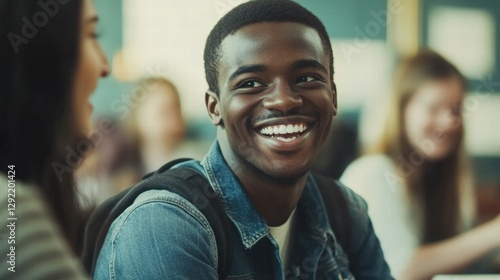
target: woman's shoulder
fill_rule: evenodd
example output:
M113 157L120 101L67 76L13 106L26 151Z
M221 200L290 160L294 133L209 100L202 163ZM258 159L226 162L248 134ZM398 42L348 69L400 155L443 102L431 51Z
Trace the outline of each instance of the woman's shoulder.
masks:
M382 154L371 154L369 155L363 156L353 161L346 169L343 176L347 173L352 172L359 170L365 173L369 173L385 171L389 171L394 169L394 165L390 157L386 155Z
M385 154L381 154L377 153L378 154L368 154L358 158L354 161L374 164L382 164L380 163L387 164L392 164L392 161L389 156Z
M397 173L391 158L383 154L370 154L357 159L347 167L340 179L342 182L352 189L362 194L367 195L366 192L375 191L379 193L383 190L390 190L393 188L388 188L394 180L390 178L397 177ZM400 180L396 180L399 185Z
M7 192L0 192L0 209L8 211L0 211L1 215L6 215L10 225L8 234L10 242L8 246L9 250L15 250L15 254L24 257L20 258L14 258L12 263L19 271L16 270L15 277L9 274L12 279L34 279L34 277L57 279L88 279L83 270L78 260L73 254L69 246L66 242L59 227L54 221L46 204L41 194L35 186L18 180L7 184L8 187ZM9 182L6 174L0 174L0 179L4 182ZM3 280L4 272L0 272L0 278ZM5 250L2 244L0 248L1 251ZM20 269L24 266L30 269Z
M41 202L41 196L36 188L30 184L17 180L10 180L4 173L0 173L0 180L6 183L7 187L7 192L0 192L0 205L7 204L16 205L15 201L22 201L23 209L25 206L34 207L43 207L40 202ZM15 207L10 207L16 209Z

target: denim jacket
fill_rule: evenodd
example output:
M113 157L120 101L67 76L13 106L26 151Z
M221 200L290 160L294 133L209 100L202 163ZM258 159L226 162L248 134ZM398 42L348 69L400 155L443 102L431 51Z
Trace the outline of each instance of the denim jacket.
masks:
M208 153L201 162L193 160L177 165L194 167L207 177L213 188L222 198L224 207L232 224L233 247L226 279L372 279L383 280L392 278L367 213L367 207L364 200L345 187L343 191L348 199L350 216L353 222L351 241L356 255L355 267L349 267L349 261L342 249L337 243L334 234L330 228L323 201L313 177L309 175L302 195L297 206L295 226L293 228L289 259L289 267L284 268L279 254L278 244L270 234L267 224L255 209L236 177L223 158L216 141ZM177 195L164 190L150 190L140 195L113 223L108 233L97 261L94 279L218 279L217 272L218 260L215 236L207 220L194 205Z

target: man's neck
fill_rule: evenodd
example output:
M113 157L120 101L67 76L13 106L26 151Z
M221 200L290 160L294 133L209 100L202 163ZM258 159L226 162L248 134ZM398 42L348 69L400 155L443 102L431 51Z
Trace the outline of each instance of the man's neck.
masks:
M280 179L265 173L245 160L243 160L233 152L224 134L222 137L218 137L221 152L226 162L239 180L242 186L256 210L266 221L268 226L279 226L286 222L292 212L295 208L300 198L306 182L307 177L307 173L293 178L286 178Z
M264 178L243 172L240 172L240 174L236 174L252 203L259 213L266 221L269 226L279 226L286 222L295 208L300 198L305 185L307 176L305 175L299 179L292 182L281 182L268 178L270 177Z
M285 180L280 180L266 174L253 166L241 166L237 160L226 154L221 150L226 161L237 177L253 205L261 216L266 220L268 226L279 226L286 222L293 210L296 206L300 198L306 182L307 174L293 179Z

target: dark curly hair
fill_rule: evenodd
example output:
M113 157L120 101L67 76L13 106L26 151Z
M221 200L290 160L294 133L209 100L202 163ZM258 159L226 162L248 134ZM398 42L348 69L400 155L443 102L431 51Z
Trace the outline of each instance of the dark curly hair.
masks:
M219 61L221 57L221 43L228 35L232 34L242 27L250 24L262 22L290 22L301 23L314 29L320 36L325 53L329 54L330 62L330 71L333 79L333 53L328 34L324 26L318 18L309 11L295 2L288 0L255 0L240 5L230 11L223 17L217 23L210 33L207 39L204 51L204 63L206 80L209 86L209 90L217 94L219 93L219 86L217 81L219 72L218 67Z

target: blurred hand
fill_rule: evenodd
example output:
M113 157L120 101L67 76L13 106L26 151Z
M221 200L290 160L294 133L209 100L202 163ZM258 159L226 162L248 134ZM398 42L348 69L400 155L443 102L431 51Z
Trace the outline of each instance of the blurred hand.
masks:
M497 244L500 248L500 214L498 214L490 223L494 224L495 230L495 235L497 238Z

